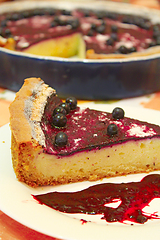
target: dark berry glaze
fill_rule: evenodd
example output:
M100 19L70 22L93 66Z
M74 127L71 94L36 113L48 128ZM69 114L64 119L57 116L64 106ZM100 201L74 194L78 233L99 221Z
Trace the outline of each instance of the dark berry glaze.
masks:
M53 126L52 121L52 114L55 108L60 105L61 101L57 96L52 96L49 100L44 111L41 123L41 127L46 139L46 146L44 147L44 151L50 154L53 154L61 156L70 155L77 152L82 151L89 151L93 149L100 149L104 147L111 147L115 144L119 144L124 143L128 141L137 141L141 139L150 138L160 138L160 128L158 125L150 124L146 122L140 122L140 121L125 117L121 119L116 120L112 118L112 113L98 111L87 108L85 109L80 109L78 106L75 110L71 110L69 114L66 115L67 121L66 125L62 128L57 127ZM59 147L55 145L55 135L61 131L68 135L68 141L67 145L63 147ZM117 124L117 133L113 135L112 134L108 134L107 129L110 124Z
M142 179L140 182L134 182L115 184L117 183L108 183L98 184L77 192L51 192L46 194L36 195L32 195L40 204L44 204L52 208L62 212L69 213L76 213L93 214L91 215L99 214L103 215L102 219L104 219L108 222L122 222L129 221L142 224L146 222L150 219L156 219L160 217L154 213L149 215L143 211L143 208L149 205L150 202L155 198L160 198L160 174L150 174ZM118 207L114 208L105 205L116 201L119 200L120 204Z
M160 28L159 24L153 25L150 19L146 19L139 16L119 14L105 11L98 11L83 9L75 9L71 11L67 11L58 9L36 9L21 12L5 13L0 15L0 35L5 38L12 37L15 39L16 45L16 50L22 51L39 42L45 40L70 35L76 32L81 32L86 44L86 49L93 49L97 53L121 53L127 54L136 51L141 51L152 46L159 45ZM121 50L120 46L124 46L128 49L125 52Z

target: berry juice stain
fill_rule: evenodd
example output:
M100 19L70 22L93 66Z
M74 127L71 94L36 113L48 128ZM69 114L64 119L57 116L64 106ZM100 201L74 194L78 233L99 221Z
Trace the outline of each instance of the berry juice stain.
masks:
M56 210L66 213L79 213L96 215L97 214L101 214L103 215L102 219L104 219L108 222L120 222L122 223L127 220L133 222L142 224L146 222L150 219L156 219L159 217L154 214L147 215L143 212L143 208L149 205L150 202L155 198L160 198L160 174L150 174L145 177L139 182L119 183L121 184L112 183L108 183L98 184L77 192L51 192L46 194L36 195L32 195L40 204L44 204ZM113 208L105 205L119 200L120 204L117 208Z

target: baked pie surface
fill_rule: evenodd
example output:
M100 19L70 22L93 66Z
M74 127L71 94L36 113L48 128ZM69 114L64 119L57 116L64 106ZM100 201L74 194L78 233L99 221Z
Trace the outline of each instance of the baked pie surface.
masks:
M133 6L121 5L109 4L104 2L100 2L101 8L91 7L83 3L81 7L71 7L71 9L66 9L57 5L58 7L51 6L35 8L9 12L7 12L0 14L0 46L21 52L44 56L54 56L66 58L76 56L83 58L94 59L127 58L139 56L146 56L160 52L159 48L160 42L160 23L158 20L158 11L150 13L140 8L137 14L135 9L132 11Z

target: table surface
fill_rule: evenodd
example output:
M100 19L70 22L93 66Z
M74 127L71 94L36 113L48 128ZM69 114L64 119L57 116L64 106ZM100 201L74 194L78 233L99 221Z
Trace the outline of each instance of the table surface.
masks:
M28 227L22 225L9 217L0 210L0 240L52 240L56 240L56 239L37 232L28 228ZM132 106L136 107L152 109L160 111L160 92L152 94L149 95L136 98L122 100L116 101L120 104L122 104L128 106ZM10 104L13 100L15 96L15 93L5 89L0 88L0 110L1 114L0 123L0 127L8 123L9 121L9 110L8 108ZM124 2L146 6L148 7L160 9L160 5L159 5L157 0L115 0L115 2ZM110 104L114 103L115 105L115 101L104 101L98 103ZM79 104L83 103L82 101L78 101Z

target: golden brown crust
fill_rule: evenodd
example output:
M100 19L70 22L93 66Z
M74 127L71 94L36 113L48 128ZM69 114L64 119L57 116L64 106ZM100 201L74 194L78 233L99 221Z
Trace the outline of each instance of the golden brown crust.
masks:
M32 163L33 158L34 160L35 155L40 153L42 150L41 146L37 143L35 141L23 143L17 143L17 142L13 134L12 132L11 142L11 146L12 160L13 166L16 176L19 181L24 182L33 187L35 187L43 184L41 178L43 177L37 173L36 174L36 169L34 169L34 165ZM38 180L39 178L39 182Z
M31 176L30 171L32 166L30 165L29 161L31 161L34 156L33 152L41 151L42 147L32 138L31 129L31 128L24 114L25 101L28 97L32 95L32 89L34 89L35 85L42 81L40 78L32 78L28 79L25 79L23 86L16 94L15 100L12 102L9 108L10 112L10 126L12 134L11 147L12 159L13 167L17 177L20 181L25 182L27 183L27 179L31 179L29 185L34 185L34 176ZM29 174L30 176L27 175Z
M29 79L25 79L23 86L16 94L16 98L15 99L11 104L9 108L10 112L10 124L11 130L16 140L19 144L25 141L26 142L27 142L31 141L32 137L31 132L31 128L24 114L25 100L27 100L28 97L32 95L32 89L41 81L43 81L39 78L27 78Z

